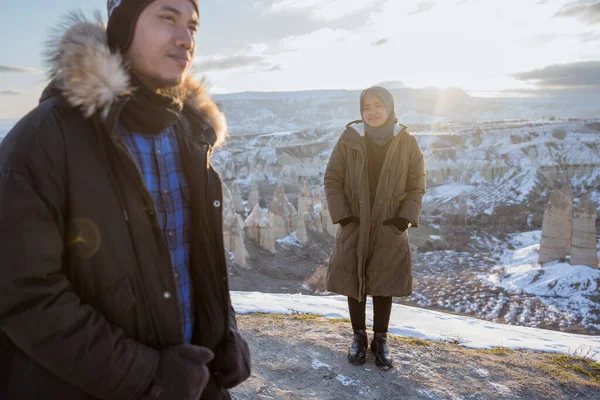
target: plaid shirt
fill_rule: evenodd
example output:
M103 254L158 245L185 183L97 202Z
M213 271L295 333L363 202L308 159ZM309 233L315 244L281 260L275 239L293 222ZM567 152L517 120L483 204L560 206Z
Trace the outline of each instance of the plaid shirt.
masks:
M179 148L174 129L168 128L159 134L146 134L131 132L121 126L120 130L122 137L136 160L144 179L147 188L154 202L157 219L170 253L174 275L177 286L184 343L191 343L193 328L193 289L189 271L191 240L190 225L191 213L187 180L184 174L180 157Z

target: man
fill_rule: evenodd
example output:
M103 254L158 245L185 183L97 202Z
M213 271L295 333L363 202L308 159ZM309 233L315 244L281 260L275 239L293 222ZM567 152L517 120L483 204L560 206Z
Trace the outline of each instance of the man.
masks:
M73 15L66 31L50 49L52 81L43 94L39 106L17 124L0 146L0 339L6 372L0 373L0 399L163 399L174 400L230 398L227 389L238 385L250 375L249 347L239 334L230 300L222 235L220 179L209 163L213 148L223 142L226 128L223 115L189 74L198 23L197 0L109 0L107 29Z

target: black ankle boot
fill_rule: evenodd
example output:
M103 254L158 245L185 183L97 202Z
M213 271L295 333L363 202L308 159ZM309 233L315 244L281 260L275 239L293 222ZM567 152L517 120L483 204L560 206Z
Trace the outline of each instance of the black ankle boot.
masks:
M357 365L361 365L365 363L366 359L366 352L368 345L368 339L367 335L366 330L355 330L352 344L348 352L348 361L352 364Z
M384 369L388 369L393 367L393 361L390 355L389 348L387 344L387 333L375 333L373 339L371 343L371 350L375 357L375 362L376 366Z

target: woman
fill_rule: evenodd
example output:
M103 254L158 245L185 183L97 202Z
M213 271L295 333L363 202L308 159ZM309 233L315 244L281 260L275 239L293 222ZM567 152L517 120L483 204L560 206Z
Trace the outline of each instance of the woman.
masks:
M423 156L415 137L408 132L405 126L398 124L395 112L395 104L392 94L383 87L371 87L362 93L360 99L361 120L348 124L335 147L328 163L324 179L329 208L333 222L340 225L330 259L326 282L327 290L347 296L354 337L348 356L349 363L360 365L366 361L367 337L365 319L366 295L372 295L374 308L374 336L371 346L377 367L388 369L394 365L387 344L387 334L392 305L392 297L409 296L412 292L412 261L407 229L418 226L420 210L425 189L425 177Z

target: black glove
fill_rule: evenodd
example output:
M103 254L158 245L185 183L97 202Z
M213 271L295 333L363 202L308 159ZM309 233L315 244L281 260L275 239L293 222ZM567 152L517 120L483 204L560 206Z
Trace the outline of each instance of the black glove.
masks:
M230 329L227 338L224 343L220 345L216 351L214 365L214 373L217 384L226 389L230 389L245 381L251 375L251 362L249 348L244 338L236 331Z
M402 233L408 229L411 225L411 223L406 219L401 217L397 217L392 219L386 220L383 224L383 225L388 226L393 226L395 227Z
M142 395L141 400L163 399L168 400L174 399L181 400L198 400L207 384L210 376L207 364L213 359L214 355L212 351L207 348L187 344L170 347L161 351L159 365L155 376L152 382L144 394Z
M343 227L344 227L349 224L352 223L360 224L360 219L357 217L352 216L352 217L345 218L339 221L339 224Z

